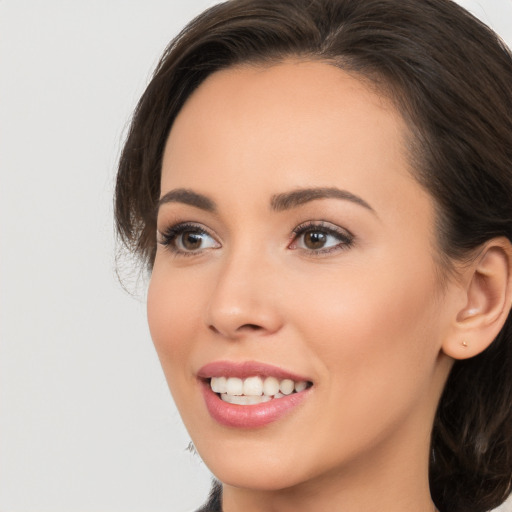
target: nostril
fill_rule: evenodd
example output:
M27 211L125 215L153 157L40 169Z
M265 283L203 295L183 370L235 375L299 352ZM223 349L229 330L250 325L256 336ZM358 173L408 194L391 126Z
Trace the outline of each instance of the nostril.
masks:
M218 335L235 336L245 333L252 332L256 332L264 330L264 327L256 324L246 323L248 324L243 324L239 326L233 331L230 334L229 331L223 331L214 325L209 325L208 328L209 330Z
M252 330L261 330L262 328L261 326L254 324L245 324L241 326L240 326L238 330L245 330L243 329Z

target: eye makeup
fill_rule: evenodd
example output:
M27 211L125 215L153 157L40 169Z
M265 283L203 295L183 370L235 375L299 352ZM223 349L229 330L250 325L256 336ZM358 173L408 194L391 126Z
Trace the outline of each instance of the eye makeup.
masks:
M354 242L354 235L347 230L329 222L325 221L308 221L296 227L293 231L293 238L289 248L302 250L316 256L324 255L350 248Z
M287 247L291 250L299 250L309 255L320 256L329 254L350 248L354 242L354 235L345 229L326 221L308 221L295 227L290 235L291 241ZM200 254L206 250L219 248L223 246L210 231L202 225L192 222L182 222L170 226L164 230L158 232L158 243L177 256L192 256Z
M195 223L187 222L175 224L170 226L162 232L158 232L159 237L158 242L173 254L182 256L191 256L199 254L208 249L216 248L220 248L221 244L202 226Z

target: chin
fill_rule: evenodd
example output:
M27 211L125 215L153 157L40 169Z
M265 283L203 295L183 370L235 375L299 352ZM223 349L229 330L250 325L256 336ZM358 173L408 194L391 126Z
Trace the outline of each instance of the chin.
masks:
M232 464L224 462L220 464L213 463L212 465L207 465L218 480L224 484L234 487L258 491L274 492L280 491L294 487L307 480L306 475L301 475L292 473L285 467L277 465L273 467L264 469L256 468L249 462L242 464L236 462Z
M233 439L220 439L215 437L194 439L194 444L201 458L214 476L223 483L234 487L264 491L277 491L296 486L310 477L303 469L309 466L302 455L300 463L296 459L298 450L293 450L284 440L270 439L265 436L258 437L258 433L253 432L244 439L237 436ZM281 449L277 448L281 445Z

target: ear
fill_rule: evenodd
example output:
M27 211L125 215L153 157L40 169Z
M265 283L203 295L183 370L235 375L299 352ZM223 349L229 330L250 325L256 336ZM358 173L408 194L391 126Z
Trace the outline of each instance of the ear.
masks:
M462 272L463 295L462 306L455 312L448 335L444 341L442 348L445 354L455 359L466 359L477 355L485 350L494 340L502 328L509 314L512 304L512 246L509 240L503 237L499 237L489 241L482 246L477 256Z

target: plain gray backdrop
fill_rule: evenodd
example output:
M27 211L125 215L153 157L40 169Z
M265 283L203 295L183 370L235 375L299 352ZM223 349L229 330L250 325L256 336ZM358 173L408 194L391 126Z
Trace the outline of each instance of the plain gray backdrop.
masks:
M0 291L0 512L181 512L197 507L208 493L210 475L200 460L186 450L189 440L171 399L146 327L143 282L137 299L125 293L116 280L112 206L112 194L116 163L129 117L165 45L191 18L216 1L202 0L0 0L0 224L1 234ZM469 0L460 2L500 33L512 45L512 0Z

